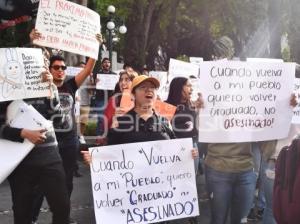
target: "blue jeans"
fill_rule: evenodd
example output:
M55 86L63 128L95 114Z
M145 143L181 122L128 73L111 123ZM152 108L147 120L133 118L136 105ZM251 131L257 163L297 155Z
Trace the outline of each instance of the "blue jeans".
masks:
M206 177L208 189L210 194L212 194L211 203L211 212L212 210L211 224L225 224L227 219L228 214L231 208L231 224L240 224L242 219L247 217L252 205L256 182L256 176L253 170L246 171L237 173L229 173L217 171L211 168L206 166Z
M257 143L252 143L252 145L253 159L255 172L257 173L258 177L258 197L256 201L254 199L254 205L251 207L255 207L261 210L262 209L264 209L266 205L266 202L264 190L264 178L263 178L266 168L266 164L262 157L262 154L259 147Z
M264 174L264 189L266 201L266 207L264 213L263 220L263 224L276 224L276 222L273 215L272 205L273 189L274 184L274 180L270 175L268 176L267 177L266 172L270 173L275 172L275 164L274 162L270 162L267 164L267 168L265 173Z

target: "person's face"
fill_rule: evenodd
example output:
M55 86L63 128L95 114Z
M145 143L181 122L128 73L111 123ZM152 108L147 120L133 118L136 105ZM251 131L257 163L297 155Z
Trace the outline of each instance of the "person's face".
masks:
M105 60L102 64L102 69L106 71L109 71L111 66L111 64L109 60Z
M57 60L55 61L54 61L50 68L50 73L52 74L54 82L61 83L64 81L66 76L65 73L66 68L67 68L64 61Z
M126 66L125 71L129 73L133 72L134 71L132 67L130 66Z
M146 81L142 83L137 87L135 89L134 96L136 105L144 107L153 107L154 105L154 103L157 98L157 90L155 86L152 82L148 81Z
M121 92L123 92L123 90L128 89L132 88L131 87L132 82L127 73L123 73L120 77L119 82L119 87Z
M185 102L191 99L192 93L193 91L191 82L188 79L186 83L183 87L181 94L182 98L181 96L181 100Z

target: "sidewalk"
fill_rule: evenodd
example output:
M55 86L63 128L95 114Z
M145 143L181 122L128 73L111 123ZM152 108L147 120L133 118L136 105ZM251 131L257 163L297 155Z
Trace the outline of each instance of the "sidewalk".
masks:
M79 224L95 224L95 221L93 207L93 202L91 190L91 184L90 180L89 169L79 162L80 166L80 172L84 175L79 178L74 178L74 190L72 195L71 204L71 217L78 221ZM11 209L12 205L11 200L9 185L7 181L6 181L0 185L0 224L13 224L13 213ZM39 224L50 224L51 220L51 213L48 209L48 205L45 201L42 207L42 211L39 218Z

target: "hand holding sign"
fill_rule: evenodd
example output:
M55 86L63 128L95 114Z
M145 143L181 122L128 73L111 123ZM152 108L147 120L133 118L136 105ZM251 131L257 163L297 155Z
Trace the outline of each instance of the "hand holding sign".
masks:
M36 131L34 130L22 129L21 133L21 137L25 139L28 139L31 143L35 144L35 145L44 143L46 139L45 132L47 131L46 129L36 130Z
M41 38L42 36L43 35L39 32L38 31L38 30L34 28L35 29L32 29L29 35L30 39L30 41L32 44L34 40L37 40Z

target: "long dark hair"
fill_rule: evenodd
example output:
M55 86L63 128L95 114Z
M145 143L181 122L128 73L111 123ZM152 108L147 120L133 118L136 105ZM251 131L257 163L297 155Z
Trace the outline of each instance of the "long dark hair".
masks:
M114 91L114 95L118 95L117 96L115 100L116 107L119 107L120 105L121 100L122 96L121 89L120 91L119 83L121 79L122 75L126 74L126 76L127 74L129 78L132 82L135 76L125 71L121 71L119 74L119 80L116 84Z
M172 80L170 84L169 94L167 99L166 102L175 106L177 106L181 103L182 93L183 88L186 83L187 83L188 79L183 77L177 77Z

